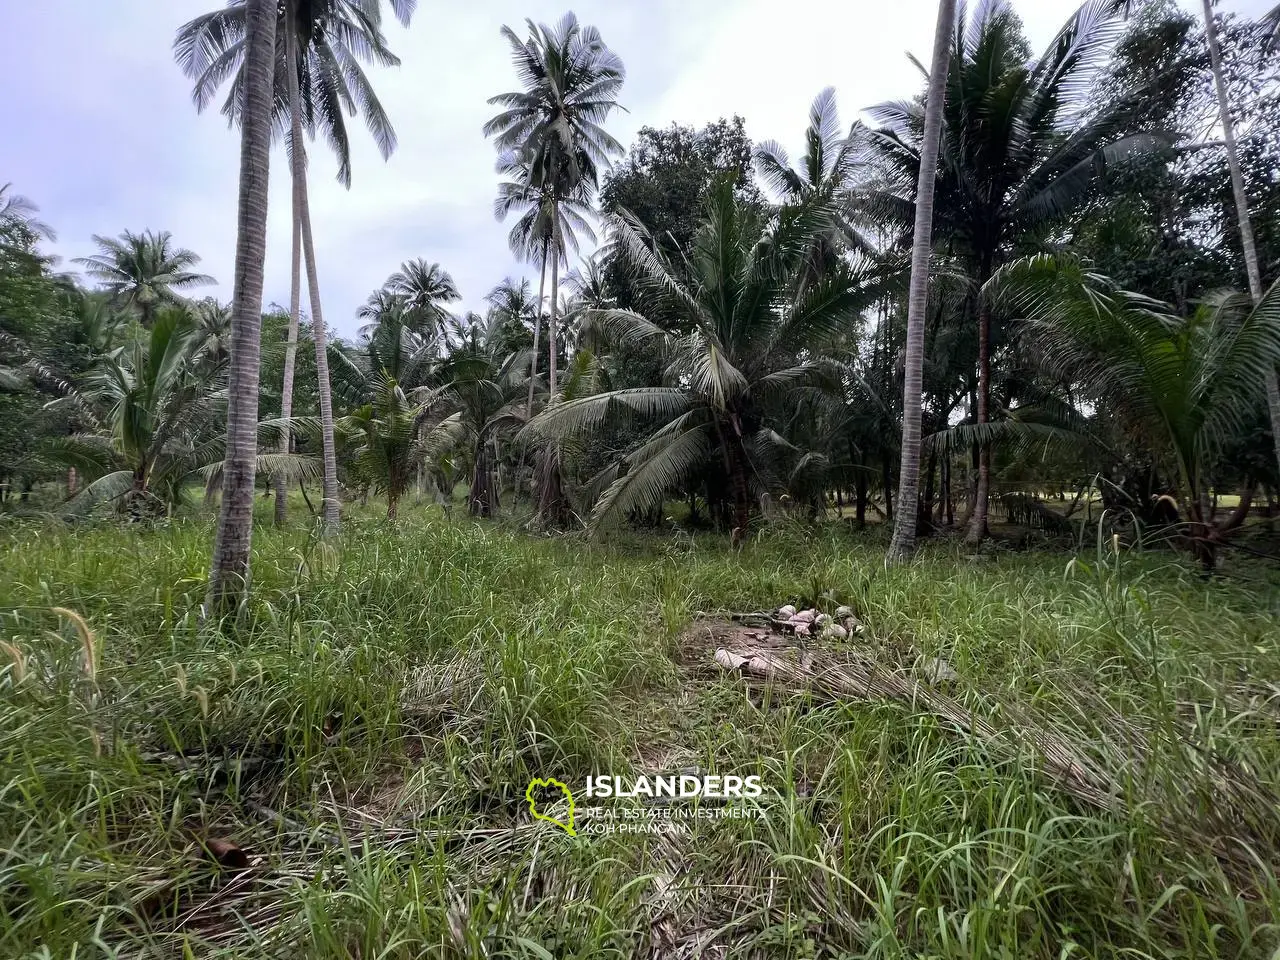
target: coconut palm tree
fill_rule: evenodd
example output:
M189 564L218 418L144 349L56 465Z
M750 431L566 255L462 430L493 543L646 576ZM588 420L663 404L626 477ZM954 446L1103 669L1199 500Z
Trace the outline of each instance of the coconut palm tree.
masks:
M495 515L499 507L499 487L495 477L500 432L525 421L516 411L524 385L525 350L509 350L506 317L500 309L491 309L486 317L472 316L452 340L452 350L433 374L433 383L437 384L430 394L434 402L442 403L456 414L460 432L460 442L466 445L471 468L471 486L468 499L468 510L471 515L488 518Z
M837 202L846 195L862 168L862 125L857 123L845 131L840 126L834 88L827 87L813 100L805 136L806 149L797 167L793 167L787 151L777 141L766 141L755 148L754 159L756 169L773 192L786 204L799 205L816 199L830 207L832 214L831 228L817 235L810 256L810 263L801 278L801 284L812 282L847 248L866 249L868 245Z
M1231 181L1241 243L1250 295L1255 303L1261 300L1263 293L1263 284L1245 185L1223 67L1222 55L1211 0L1203 0L1206 37ZM1277 465L1280 466L1280 383L1275 369L1269 369L1265 376L1269 416ZM1280 7L1267 16L1280 17Z
M573 13L567 13L555 27L527 22L529 37L523 41L508 25L503 27L523 89L498 95L487 102L503 109L483 127L484 136L493 138L500 157L499 172L506 173L521 169L523 186L533 193L526 200L527 204L546 204L552 209L540 219L543 231L536 249L541 255L544 274L548 255L551 260L551 308L548 326L550 353L549 389L554 399L557 355L555 329L560 259L566 237L559 234L563 223L557 209L563 203L589 201L597 188L600 170L623 151L622 145L604 130L603 124L618 106L616 95L626 77L622 60L607 47L596 27L581 25Z
M257 451L257 417L260 365L262 299L266 245L276 23L276 8L273 0L248 0L244 38L244 101L241 117L241 154L230 373L228 387L226 448L222 476L222 498L212 557L206 613L217 618L235 609L246 588L250 571L253 501Z
M394 522L398 517L398 507L420 464L429 460L457 442L460 430L457 417L447 417L424 432L423 427L432 411L432 404L412 398L393 377L378 372L371 380L372 400L339 421L339 433L352 448L351 457L355 470L372 481L387 497L387 519Z
M933 224L979 291L1021 243L1032 242L1088 198L1108 165L1161 145L1161 139L1148 134L1130 135L1137 92L1087 116L1084 110L1091 85L1105 64L1124 17L1114 0L1087 0L1059 32L1042 55L1028 62L1019 20L1005 0L991 0L958 20L951 49ZM922 151L923 109L915 101L882 104L869 112L882 127L870 134L873 161L885 187L867 193L867 210L906 231L914 221ZM983 425L990 419L992 319L988 297L977 295L976 421ZM986 537L991 454L984 447L980 460L978 483L968 536L972 541Z
M531 416L536 382L542 311L548 262L552 267L552 306L549 328L554 325L558 290L558 272L560 265L567 264L569 251L577 254L582 238L594 243L596 235L590 223L592 194L587 184L581 183L571 190L562 191L557 184L541 185L535 184L532 163L509 151L500 156L497 167L508 179L500 183L494 214L501 222L513 213L519 215L509 234L509 245L517 257L540 264L540 282L528 387L527 416ZM556 341L553 333L549 337L550 369L549 390L553 392L556 355Z
M498 340L498 348L505 354L528 348L527 336L537 321L537 306L533 298L529 280L522 278L518 280L507 277L484 297L489 309L489 320L497 326L493 334Z
M626 216L611 219L609 226L619 255L644 281L655 321L633 311L613 309L589 311L584 321L593 336L619 344L645 345L663 354L666 373L664 383L585 396L547 407L523 432L560 438L589 435L620 418L641 424L648 436L608 470L600 481L608 486L593 510L593 527L637 508L649 508L712 462L718 462L729 479L736 527L745 532L752 508L751 486L769 473L768 463L783 442L774 429L773 409L810 391L841 388L841 368L814 356L824 337L839 337L873 295L869 281L843 262L796 299L793 285L816 233L829 223L829 210L806 206L766 221L754 208L735 199L732 182L723 179L709 193L706 220L687 255L690 283L682 282L669 263L645 243L641 228ZM689 334L668 333L672 316Z
M1092 273L1074 257L1043 255L1018 261L1003 269L991 283L1024 319L1017 326L1044 371L1071 389L1075 404L1107 412L1134 448L1150 450L1175 480L1179 509L1196 555L1206 568L1212 568L1221 539L1247 517L1255 484L1249 483L1238 509L1222 522L1214 514L1209 495L1211 471L1221 451L1248 429L1265 397L1264 373L1280 363L1280 283L1268 290L1255 306L1247 295L1223 294L1209 299L1192 318L1177 317L1163 304L1117 289L1110 280Z
M158 308L165 304L177 304L185 302L179 291L216 282L213 278L193 271L201 258L191 250L174 247L171 233L146 231L136 234L125 230L118 239L95 235L93 239L101 252L92 256L75 260L92 279L103 285L121 307L136 312L144 327L150 328Z
M0 185L0 248L13 246L16 240L21 239L23 248L30 246L30 241L44 239L52 241L56 239L56 235L52 228L37 217L39 210L37 206L27 198L13 192L11 183ZM11 236L16 232L21 232L21 238Z
M890 561L904 560L914 551L917 521L914 505L918 502L921 445L925 318L927 310L933 222L933 209L940 141L950 57L950 40L955 24L955 0L940 0L926 103L917 191L908 310L904 379L903 421L897 514L889 554Z
M461 300L461 296L450 274L437 263L428 263L421 258L403 263L400 270L390 276L382 289L400 301L405 321L421 333L439 335L451 315L443 305Z
M336 465L332 439L333 420L327 357L327 335L320 300L306 181L306 155L302 129L323 133L337 156L339 181L351 185L350 146L344 114L361 112L385 160L396 147L396 134L362 67L362 62L390 66L399 64L381 32L382 0L284 0L277 8L274 113L276 130L287 133L293 188L293 236L290 326L283 374L282 409L286 420L290 414L301 295L301 270L304 251L312 312L326 469L324 483L323 529L335 531L338 520ZM233 125L240 117L244 80L245 0L230 0L226 8L194 19L179 29L174 51L187 76L195 81L194 100L201 111L212 101L217 89L230 78L230 89L222 111ZM390 0L393 13L407 26L416 6L416 0ZM285 520L285 484L277 477L276 522Z
M195 361L200 332L189 314L177 308L162 308L146 336L100 355L81 382L49 406L72 405L98 429L67 438L54 445L53 455L73 466L91 483L78 494L74 507L87 508L104 501L126 506L135 517L155 513L178 501L183 483L191 478L197 468L207 466L223 448L217 433L217 399L225 385L225 363L200 372Z

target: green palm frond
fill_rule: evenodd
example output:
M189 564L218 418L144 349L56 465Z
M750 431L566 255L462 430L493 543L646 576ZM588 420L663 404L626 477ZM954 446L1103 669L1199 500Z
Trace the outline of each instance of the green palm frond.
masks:
M661 503L667 494L705 465L715 449L711 431L705 422L700 422L689 413L676 420L626 457L626 473L611 483L600 498L592 512L590 528L595 530L635 509L649 507Z

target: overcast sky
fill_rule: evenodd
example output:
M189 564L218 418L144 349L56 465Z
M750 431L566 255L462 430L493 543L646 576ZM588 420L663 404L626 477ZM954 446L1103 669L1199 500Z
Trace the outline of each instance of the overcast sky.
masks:
M171 41L177 26L221 0L0 0L0 181L39 204L42 218L59 232L54 251L68 261L94 251L91 235L143 229L168 230L204 258L201 268L221 282L206 292L229 300L233 269L239 140L215 110L197 116L189 97L189 84L172 60ZM440 261L461 287L465 307L480 308L484 294L505 276L532 272L514 261L506 246L507 228L493 220L494 153L479 131L492 112L486 98L517 86L500 25L559 19L564 0L421 0L415 22L406 30L388 17L387 36L404 66L372 74L400 137L399 149L385 165L360 125L353 123L353 185L348 192L334 181L335 164L322 147L312 151L311 196L325 319L344 336L355 336L357 306L406 258ZM917 94L922 80L906 53L928 62L937 0L585 0L573 6L582 21L596 25L627 66L628 76L611 130L626 145L642 125L698 124L739 113L753 140L778 139L798 155L809 103L822 87L835 86L846 123L867 105ZM274 152L265 301L288 303L290 245L288 175L282 152ZM1036 50L1041 48L1077 6L1077 0L1013 0ZM1256 16L1273 0L1222 0L1221 8ZM1198 11L1200 0L1179 0Z

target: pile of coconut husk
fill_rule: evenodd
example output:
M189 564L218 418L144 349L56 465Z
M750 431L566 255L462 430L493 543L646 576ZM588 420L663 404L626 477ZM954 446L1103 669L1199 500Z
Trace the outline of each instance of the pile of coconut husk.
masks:
M896 703L915 713L929 713L996 752L1031 762L1038 774L1078 800L1099 810L1114 811L1136 801L1126 795L1122 784L1150 780L1142 774L1155 755L1151 731L1136 728L1096 691L1077 689L1075 705L1095 734L1086 738L1063 717L1046 717L1034 709L1002 700L974 688L944 659L882 646L848 608L839 608L831 617L785 605L772 612L728 615L699 622L687 635L686 660L697 642L705 665L709 645L716 672L741 675L747 683L785 689L826 700ZM1153 786L1152 808L1161 812L1155 817L1171 839L1210 851L1228 872L1243 883L1255 878L1256 863L1241 851L1241 838L1249 849L1274 849L1274 831L1264 823L1280 805L1280 797L1250 771L1221 757L1203 757L1213 774L1201 792L1174 795ZM1194 747L1180 734L1184 752Z
M1000 727L969 709L943 689L955 686L962 678L944 658L916 655L909 664L893 661L864 640L866 628L850 607L839 607L830 615L786 605L766 613L731 614L725 630L709 626L711 637L718 642L712 658L720 670L838 700L856 699L871 702L900 702L914 710L935 714L970 736L1017 751L1033 746L1041 773L1078 798L1099 808L1113 809L1119 796L1118 785L1099 764L1074 749L1069 741L1040 724L1018 722L1017 712L1006 705L992 704L991 716L1001 716Z

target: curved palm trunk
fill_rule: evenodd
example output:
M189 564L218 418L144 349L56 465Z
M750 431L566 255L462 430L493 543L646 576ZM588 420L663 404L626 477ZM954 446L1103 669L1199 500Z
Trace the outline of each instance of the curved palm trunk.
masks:
M260 365L261 313L269 195L269 174L277 9L273 0L248 0L246 34L246 73L242 125L237 238L227 418L228 430L223 472L223 494L212 557L205 614L217 618L234 609L245 591L249 577L255 473Z
M1233 194L1251 298L1256 305L1263 297L1263 286L1246 192L1222 65L1221 53L1211 0L1203 0L1206 23L1206 34L1233 190ZM1280 468L1280 382L1274 368L1268 371L1266 379L1266 393L1275 455Z
M322 312L307 188L305 177L306 159L305 146L300 135L294 142L293 168L311 308L313 340L315 344L323 455L323 495L321 511L321 533L329 536L337 532L339 521L339 510L332 402L327 355L327 336ZM296 118L300 111L300 98L296 71L289 70L290 95Z
M940 140L950 56L950 36L955 20L955 0L940 0L926 107L924 136L918 185L909 298L904 386L904 414L898 496L899 510L888 555L890 562L906 559L915 550L917 526L913 505L918 499L922 430L922 406L924 335L932 242L933 209Z
M301 285L301 240L300 191L305 181L299 174L297 162L292 162L292 235L290 319L283 372L281 407L281 418L286 421L291 418L296 356L300 317ZM287 518L287 502L288 484L284 473L278 473L275 479L275 505L274 520L277 525L283 525ZM302 143L302 129L299 103L292 99L296 89L291 89L292 139L297 144ZM291 430L286 426L279 451L285 455L291 452ZM297 57L294 47L297 40L290 39L290 63Z
M526 411L526 420L532 419L532 410L535 388L535 381L538 363L543 302L544 302L547 260L550 246L549 241L545 241L543 250L533 344L533 352L530 369L530 378Z

